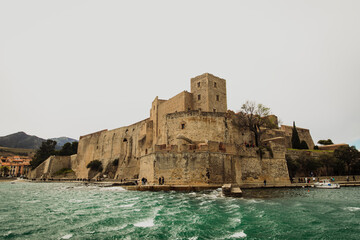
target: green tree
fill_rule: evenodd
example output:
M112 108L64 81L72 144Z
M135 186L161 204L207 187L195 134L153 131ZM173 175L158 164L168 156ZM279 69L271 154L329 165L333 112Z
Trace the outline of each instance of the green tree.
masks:
M300 144L300 149L309 149L308 145L307 145L306 141L302 140Z
M295 120L293 123L292 136L291 140L292 144L292 148L295 149L301 149L301 144L299 136L295 125Z
M0 169L1 174L2 172L2 176L7 176L10 170L8 166L1 166Z
M256 146L259 147L261 144L260 140L261 138L262 130L263 132L262 127L266 126L270 126L271 124L268 117L270 113L270 108L267 107L261 104L257 104L251 101L247 101L242 105L241 110L236 116L235 120L234 121L235 125L239 127L240 128L244 128L248 129L252 132L254 133L255 141Z
M326 167L325 168L326 173L325 173L327 176L332 175L334 175L334 171L331 171L329 170L335 168L337 164L337 159L332 155L334 154L323 153L319 156L319 160L322 166Z
M103 171L103 169L102 162L98 160L94 160L92 161L85 167L90 168L90 170L101 172Z
M332 145L333 143L331 139L327 139L329 140L320 140L319 139L318 144L325 145Z
M31 165L32 169L34 169L47 159L47 158L56 153L55 148L57 142L49 139L47 140L42 142L42 144L38 150L37 150L33 159L30 163Z
M300 165L298 161L294 159L287 155L286 156L286 160L287 164L290 177L294 177L296 176L296 172L300 169Z
M74 142L72 143L68 142L64 144L62 148L58 153L57 155L64 156L69 156L77 153L78 142Z
M347 172L349 175L351 171L351 167L352 163L356 163L355 162L359 157L359 153L355 146L342 146L334 150L334 156L345 164L346 164L347 168Z

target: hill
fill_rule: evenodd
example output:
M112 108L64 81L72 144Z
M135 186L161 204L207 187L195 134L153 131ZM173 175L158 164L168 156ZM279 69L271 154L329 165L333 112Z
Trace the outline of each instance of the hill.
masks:
M26 156L33 157L35 153L35 150L33 149L14 148L3 147L0 147L0 156L6 157L11 156L19 155L22 156Z
M27 135L25 132L19 132L17 133L11 134L6 136L0 137L0 146L4 147L15 148L35 149L38 149L41 145L44 140L45 142L45 139L40 138L36 136Z
M11 134L6 136L0 137L0 146L3 147L13 148L34 149L38 149L41 145L43 141L46 141L46 139L40 138L36 136L26 134L25 132L19 132L17 133ZM56 149L61 149L61 148L65 143L77 141L77 140L71 138L65 137L60 137L58 138L51 138L51 140L53 140L57 142Z
M57 142L56 148L59 149L66 143L68 142L72 143L73 142L78 141L78 140L66 137L61 137L57 138L51 138L51 140L53 140Z

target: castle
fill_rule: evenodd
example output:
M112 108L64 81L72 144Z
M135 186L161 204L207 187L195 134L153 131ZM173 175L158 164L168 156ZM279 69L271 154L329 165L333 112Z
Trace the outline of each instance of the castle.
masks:
M77 178L86 179L95 177L101 174L113 179L139 179L146 178L149 184L157 184L159 178L165 178L165 184L190 184L197 185L235 183L240 185L253 184L260 184L265 180L271 184L289 184L289 176L285 156L286 148L290 147L291 127L285 126L275 129L266 129L261 139L269 147L260 155L258 147L249 147L244 144L253 142L254 136L249 130L241 129L234 124L233 119L236 114L227 110L226 81L209 73L206 73L191 79L191 92L184 91L167 100L163 100L156 97L151 105L150 117L146 119L128 126L112 130L103 130L80 137L77 155L58 161L54 158L46 161L35 170L32 177L48 177L57 169L65 166L73 168ZM100 160L104 168L102 173L93 172L85 166L93 160ZM314 146L308 130L299 128L299 135L301 139L306 141L310 148Z

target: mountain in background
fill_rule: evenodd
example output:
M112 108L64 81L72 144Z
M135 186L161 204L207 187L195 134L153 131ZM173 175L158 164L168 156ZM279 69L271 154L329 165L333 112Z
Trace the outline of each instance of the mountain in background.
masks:
M6 136L0 137L0 146L4 147L15 148L36 149L38 149L41 145L43 141L46 141L46 139L40 138L36 136L26 134L25 132L19 132L17 133L11 134ZM56 149L60 149L65 143L70 142L77 141L77 140L70 138L64 137L61 137L57 138L52 138L51 140L57 141Z
M59 137L57 138L51 138L51 140L53 140L57 142L56 148L60 147L61 148L64 144L68 142L72 143L73 142L78 141L78 140L66 137Z

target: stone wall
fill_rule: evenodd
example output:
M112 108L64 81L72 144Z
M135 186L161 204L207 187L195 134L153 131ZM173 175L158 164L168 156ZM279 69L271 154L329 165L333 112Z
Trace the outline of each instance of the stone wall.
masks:
M267 151L260 157L258 148L248 148L242 147L235 153L228 153L227 146L223 148L219 147L219 143L214 143L213 147L211 142L206 149L200 145L193 149L190 144L188 148L180 148L175 147L159 148L153 153L147 155L140 158L140 173L139 178L146 178L150 184L158 184L159 177L164 177L166 184L176 184L180 185L185 184L191 185L214 184L236 183L241 185L256 184L262 184L266 178L267 183L276 185L283 184L289 184L289 178L287 166L285 159L285 149L283 146L276 144L270 142L271 152Z
M72 165L71 166L72 159L76 158L76 154L71 156L51 156L42 163L35 169L33 170L29 173L29 177L30 179L39 178L51 178L55 177L55 173L60 170L64 168L66 168L71 169Z
M158 179L163 176L165 180L165 184L176 184L180 185L185 184L192 184L196 185L207 184L222 184L226 182L234 183L236 181L235 176L235 156L222 153L198 152L156 152L141 158L140 169L140 178L145 177L150 184L158 184Z
M153 135L145 133L152 131L152 124L147 120L145 120L132 125L108 131L106 130L80 137L78 149L78 155L74 167L78 178L89 178L89 169L86 168L87 164L94 160L98 160L102 162L104 170L106 169L108 165L113 163L114 160L119 159L119 164L116 173L115 178L120 179L133 179L139 172L139 157L152 149L152 140L147 139Z
M189 112L181 112L169 114L166 117L166 123L165 127L166 137L166 142L162 142L162 144L180 144L187 143L178 138L182 136L197 142L206 142L211 141L227 143L232 143L240 145L246 142L250 142L253 138L251 131L242 130L238 129L232 122L232 118L225 113L216 112L216 113L211 112L191 111Z

